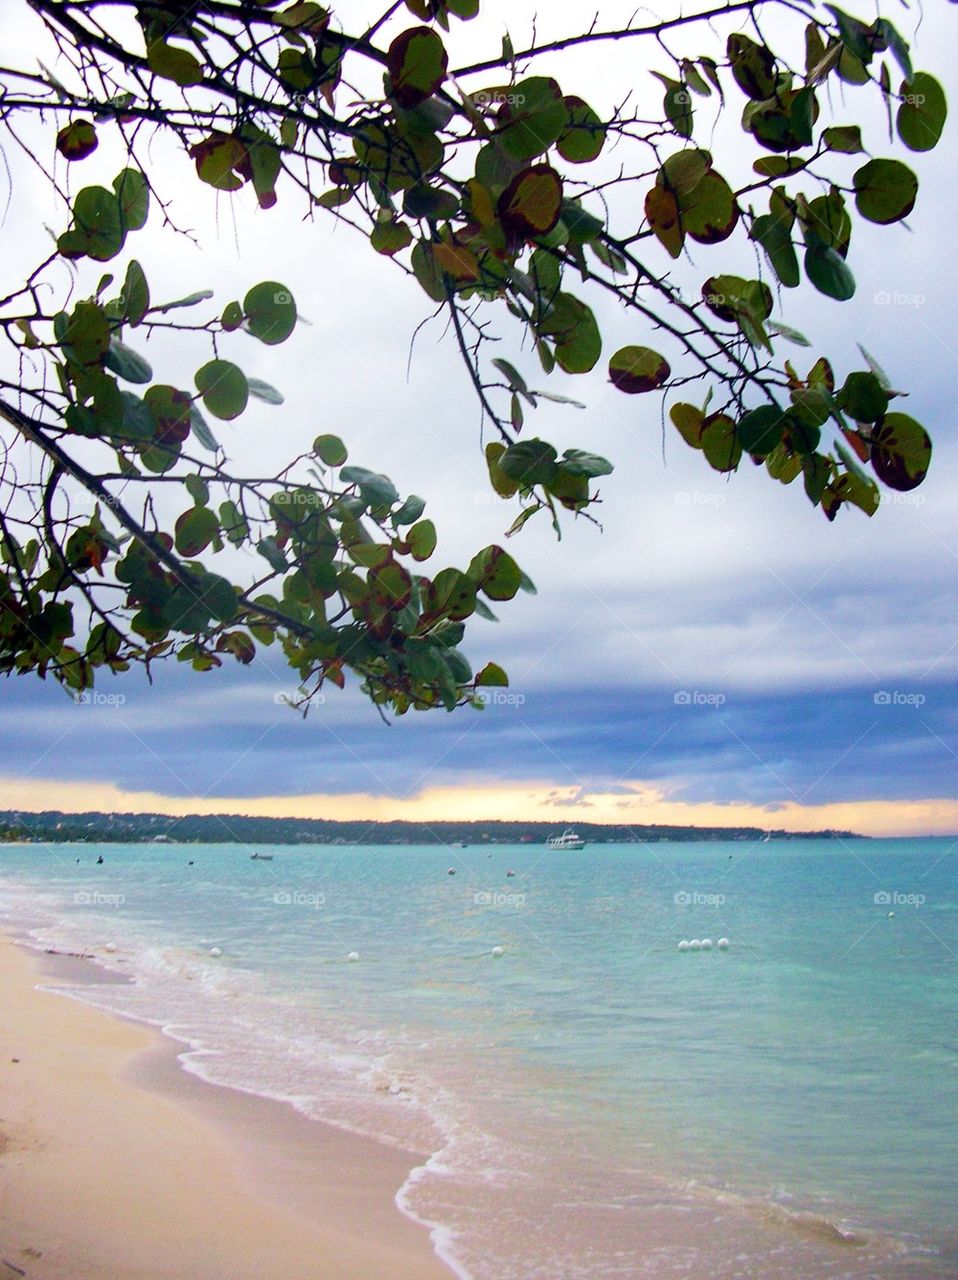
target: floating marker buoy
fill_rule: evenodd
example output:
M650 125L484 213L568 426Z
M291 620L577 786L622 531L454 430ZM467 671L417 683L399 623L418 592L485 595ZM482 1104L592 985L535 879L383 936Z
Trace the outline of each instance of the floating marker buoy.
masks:
M209 953L210 957L215 958L221 958L222 952L220 948L215 946L210 949Z
M504 950L502 946L496 946L492 948L491 953L493 957L499 958L504 954Z
M703 950L711 950L713 946L713 942L710 938L706 938L701 941L701 946Z
M700 939L692 939L689 944L689 949L697 951L702 949L702 943Z
M456 874L455 868L449 867L447 873L448 875L453 876Z
M115 944L111 942L106 944L105 951L109 953L115 953L116 949Z
M895 913L896 912L892 911L887 913L887 918L891 919L895 917Z
M729 938L723 937L718 940L717 945L718 949L723 950L727 950L729 947Z
M347 955L347 960L351 962L355 962L359 960L359 952L352 951Z
M688 951L690 947L690 942L686 939L684 939L678 942L678 951Z

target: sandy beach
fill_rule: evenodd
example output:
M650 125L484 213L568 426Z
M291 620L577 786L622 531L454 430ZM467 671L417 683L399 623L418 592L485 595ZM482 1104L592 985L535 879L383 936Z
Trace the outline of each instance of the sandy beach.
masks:
M36 985L76 984L101 977L89 961L34 956L0 934L0 1280L22 1275L32 1280L336 1280L448 1280L451 1273L435 1256L426 1231L399 1214L393 1196L423 1153L397 1151L298 1116L289 1106L204 1083L179 1068L174 1043L149 1028L128 1022Z

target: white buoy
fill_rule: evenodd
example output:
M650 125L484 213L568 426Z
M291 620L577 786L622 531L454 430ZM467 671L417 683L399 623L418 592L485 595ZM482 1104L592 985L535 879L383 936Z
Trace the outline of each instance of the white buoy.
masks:
M696 938L691 940L689 944L689 949L692 950L697 951L702 949L702 944L701 940Z
M729 947L729 938L723 937L718 940L717 945L718 949L723 950L727 950Z
M678 942L678 950L684 952L689 950L690 944L686 938Z
M891 919L895 918L895 913L896 912L892 911L887 913L887 918Z
M447 871L447 875L453 876L457 873L456 872L455 868L450 867Z
M492 956L498 958L504 954L504 950L502 946L494 946L491 952Z
M209 953L210 957L215 958L221 958L222 952L220 948L215 946L210 949Z
M702 940L702 950L711 950L713 946L713 942L710 938L706 938Z
M359 952L351 951L347 956L347 960L351 962L355 962L359 960Z
M106 944L104 950L109 953L115 953L116 949L116 945L111 942Z

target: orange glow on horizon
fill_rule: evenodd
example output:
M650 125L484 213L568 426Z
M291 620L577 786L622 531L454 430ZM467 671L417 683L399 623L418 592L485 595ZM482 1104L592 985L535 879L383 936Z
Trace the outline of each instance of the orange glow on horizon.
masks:
M194 798L172 797L149 791L125 791L113 784L0 779L0 808L30 811L163 813L173 816L212 814L361 821L489 821L498 820L552 822L557 826L588 822L619 825L744 826L791 831L840 829L873 836L946 835L958 832L958 800L931 798L916 800L849 801L822 805L801 805L791 801L777 805L685 801L660 787L635 783L611 793L587 792L575 787L551 787L539 782L432 788L408 799L368 794Z

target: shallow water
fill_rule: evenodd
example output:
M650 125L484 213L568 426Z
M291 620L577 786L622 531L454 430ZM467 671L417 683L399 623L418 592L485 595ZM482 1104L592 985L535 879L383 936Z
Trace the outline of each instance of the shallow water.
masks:
M718 1278L958 1276L956 1140L958 1136L958 899L953 841L901 840L591 846L580 852L547 853L541 846L273 848L273 862L253 862L241 846L0 846L0 912L32 929L40 944L96 953L101 962L136 976L134 985L89 988L85 999L163 1026L184 1042L186 1066L211 1079L288 1099L306 1113L433 1154L399 1193L404 1210L432 1224L441 1254L474 1280L711 1275ZM729 948L679 952L680 939L722 938Z

